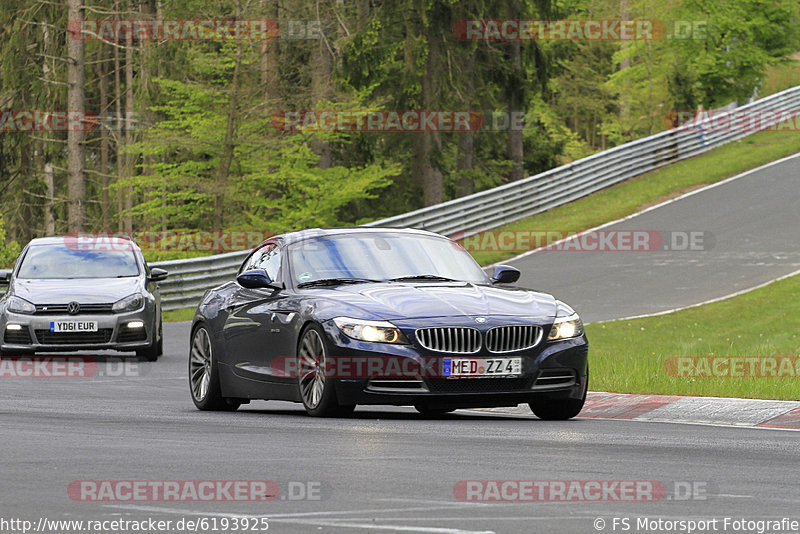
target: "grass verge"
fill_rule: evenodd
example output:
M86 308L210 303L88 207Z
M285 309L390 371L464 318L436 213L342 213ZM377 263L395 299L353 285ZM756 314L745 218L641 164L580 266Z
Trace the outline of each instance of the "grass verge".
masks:
M194 316L195 311L195 307L190 308L185 308L176 310L166 311L162 311L162 320L165 322L170 322L191 321Z
M800 292L800 274L727 300L656 317L588 324L585 329L591 344L591 390L632 393L733 397L787 400L800 400L800 305L796 297ZM767 374L771 377L747 377L751 364L745 360L742 368L730 367L733 360L723 360L715 373L712 359L705 357L740 358L766 357L776 362L776 369L763 371L761 360L755 364L756 374ZM674 357L703 357L701 361L712 362L710 372L696 361L679 377ZM781 367L780 357L787 357L793 365ZM717 375L726 373L726 369L733 369L734 377Z

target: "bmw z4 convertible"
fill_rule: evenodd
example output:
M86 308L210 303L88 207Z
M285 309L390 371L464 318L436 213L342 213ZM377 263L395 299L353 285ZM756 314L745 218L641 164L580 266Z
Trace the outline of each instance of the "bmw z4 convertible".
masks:
M440 235L417 229L358 228L305 230L272 237L254 249L243 262L236 279L206 292L196 311L191 329L188 382L194 404L201 410L234 410L253 399L299 401L311 416L340 416L350 414L357 405L410 405L426 416L446 413L459 408L514 406L526 402L540 419L561 420L575 417L583 407L588 385L588 344L579 316L568 305L545 293L513 286L521 274L511 266L496 266L491 279L458 243Z

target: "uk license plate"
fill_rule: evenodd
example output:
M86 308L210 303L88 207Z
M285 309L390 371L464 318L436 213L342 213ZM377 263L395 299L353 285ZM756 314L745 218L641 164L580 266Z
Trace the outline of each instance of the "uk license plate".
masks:
M68 333L91 332L98 332L98 321L54 321L50 323L50 331L54 333Z
M448 377L478 377L501 376L518 376L522 374L522 358L445 358L443 361L443 376Z

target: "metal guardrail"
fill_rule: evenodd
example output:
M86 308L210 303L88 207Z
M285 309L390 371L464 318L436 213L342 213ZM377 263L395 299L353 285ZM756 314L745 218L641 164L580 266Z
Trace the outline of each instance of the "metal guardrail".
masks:
M692 124L692 128L677 128L624 144L527 178L488 190L418 210L365 224L371 227L414 227L448 235L487 230L537 214L580 198L625 180L702 153L732 141L738 140L758 131L754 128L735 130L707 128L712 119L707 118ZM200 258L155 262L150 265L170 270L170 277L161 283L163 310L172 310L194 306L199 302L205 290L231 279L249 251L241 251ZM748 112L771 111L800 112L800 85L739 107L728 106L712 112L716 124L722 111ZM777 123L776 115L774 120L760 123L761 131Z

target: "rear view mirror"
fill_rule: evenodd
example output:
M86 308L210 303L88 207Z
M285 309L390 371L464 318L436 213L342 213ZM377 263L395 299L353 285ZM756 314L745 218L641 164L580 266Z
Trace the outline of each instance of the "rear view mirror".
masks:
M492 279L493 282L502 283L515 283L520 277L520 271L513 267L505 265L499 265L495 267Z
M10 281L11 271L9 270L0 270L0 286L5 286L9 285Z
M281 285L272 281L264 269L254 269L243 272L237 276L237 282L243 287L252 289L265 288L280 289Z
M168 271L158 268L153 268L150 272L149 280L152 282L157 282L165 280L169 275Z

